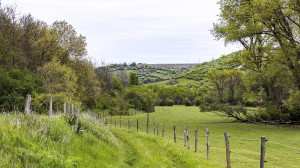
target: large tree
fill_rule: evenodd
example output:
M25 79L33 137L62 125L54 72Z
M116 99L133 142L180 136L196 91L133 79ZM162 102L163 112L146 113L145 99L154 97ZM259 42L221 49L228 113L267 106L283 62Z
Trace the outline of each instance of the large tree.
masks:
M65 21L55 21L51 26L51 32L53 36L55 36L58 42L59 46L60 46L68 53L71 58L81 58L85 56L86 56L87 52L86 47L86 37L85 37L80 34L81 35L77 35L77 33L71 24L70 24Z
M226 43L233 43L238 42L243 45L245 50L242 54L243 63L247 66L260 71L262 66L275 62L279 65L287 68L288 72L292 74L290 79L295 87L300 88L300 27L300 4L299 0L274 0L270 1L260 0L221 0L219 1L221 12L219 22L214 25L213 34L219 39L224 39Z

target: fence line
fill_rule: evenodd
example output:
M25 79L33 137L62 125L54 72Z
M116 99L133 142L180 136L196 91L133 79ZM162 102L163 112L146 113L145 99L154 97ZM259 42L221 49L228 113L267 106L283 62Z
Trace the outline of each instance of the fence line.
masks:
M298 148L287 145L282 144L272 141L269 140L268 142L282 146L287 147L293 149L300 150L300 148Z
M185 123L184 127L176 126L175 123L171 123L163 121L157 122L160 120L155 120L155 117L153 117L153 128L154 136L158 136L159 132L159 123L163 123L163 129L162 133L168 132L169 134L173 134L174 142L175 144L177 139L184 140L184 147L186 144L188 149L190 149L189 142L193 137L192 135L189 135L188 129L188 125L189 124ZM229 141L231 139L236 139L250 141L260 141L259 139L254 139L245 137L239 138L241 137L230 137L228 132L224 133L226 148L226 153L227 167L229 168L231 167L230 156L231 150L230 152ZM300 148L295 147L288 145L282 144L277 142L271 141L266 140L266 137L262 136L261 138L261 152L260 167L263 168L265 161L265 142L268 142L285 147L293 149L300 150ZM197 131L201 132L206 133L207 159L209 159L209 148L210 148L208 139L208 135L223 136L222 134L208 132L208 128L206 124L205 131L202 131L196 128L195 133L195 152L197 152L197 136L198 138ZM145 121L140 118L136 118L136 131L146 131L147 134L149 130L148 128L149 126L149 112ZM28 114L30 113L30 108L31 96L27 94L27 101L25 109L25 113ZM79 108L71 104L71 109L70 113L73 115L79 115ZM108 121L109 115L103 114L103 121L101 118L101 111L100 113L100 120L103 125L108 125ZM50 118L52 115L52 95L49 96L50 102L49 112ZM122 122L121 114L119 119L120 129L123 129L127 127L121 126L126 124L126 121ZM113 119L116 125L118 120L116 116L111 115L111 127ZM8 99L20 98L24 99L24 97L6 97ZM184 135L179 137L177 134L178 132L182 133L183 130ZM64 103L64 113L66 113L66 102L62 102ZM130 120L128 120L128 128L130 131ZM167 128L165 132L165 127L170 129L169 133ZM192 134L194 131L189 132ZM135 110L135 116L137 111ZM135 124L132 124L133 128ZM144 130L144 125L146 127ZM0 97L0 98L4 98L4 97ZM132 114L133 116L133 109Z
M233 139L235 139L251 141L258 141L259 143L260 139L254 139L246 137L243 138L231 136L228 138ZM293 149L300 150L300 148L295 147L288 145L287 145L272 141L269 140L268 142L279 145L285 147ZM146 119L144 124L143 120L142 119L141 121L139 118L139 130L144 130L143 127L145 123L146 125ZM166 128L170 128L173 129L173 125L169 124L171 123L165 123L164 127ZM209 132L210 135L218 136L222 137L225 135L221 134L220 134ZM173 131L165 129L164 133L170 133ZM184 127L176 126L177 131L179 129L184 129ZM184 138L177 136L176 135L176 139L184 139ZM204 133L207 131L203 131L198 129L198 132L202 132ZM204 135L198 135L198 137L207 137Z
M252 141L261 141L258 139L254 139L246 138L242 138L234 137L230 136L230 138L235 139L245 140Z
M163 133L167 133L168 135L172 135L173 133L173 136L164 136L171 141L171 137L174 141L175 144L177 140L181 140L178 142L182 143L187 138L185 134L184 133L184 129L189 126L188 125L185 127L175 126L175 124L171 124L170 122L161 121L158 119L154 121L156 125L154 125L154 123L153 123L154 129L152 130L156 132L155 127L156 126L157 130L157 134L158 133L158 125L159 124L164 124L164 127L161 126L160 128L164 128L164 132L162 131ZM207 156L207 160L209 160L209 150L210 148L208 140L208 134L214 136L224 137L225 134L213 133L209 132L205 130L207 127L203 128L205 131L202 131L198 129L198 132L202 132L207 134L206 135L198 135L194 134L195 136L194 138L193 135L187 135L189 140L195 140L195 146L195 150L197 150L197 143L196 141L198 141L197 137L206 137L206 147L207 151L206 152ZM262 148L261 149L261 157L260 162L261 168L263 168L266 161L264 161L265 157L265 146L261 140L262 139L256 139L245 137L241 137L229 136L227 140L226 144L229 144L229 140L232 139L242 140L249 141L257 141L257 142L261 141ZM148 125L147 120L150 120L149 119L146 115L144 120L144 118L138 118L139 122L139 126L138 130L143 132L148 130L149 131L147 128ZM264 142L268 142L279 145L285 147L300 150L300 148L295 147L287 145L272 141L265 140ZM226 167L231 167L231 164L229 156L231 152L229 148L227 152L228 154L227 164L229 165ZM159 135L154 133L155 137ZM193 131L189 133L193 133ZM188 144L188 148L189 150L189 146ZM226 141L226 136L225 139Z

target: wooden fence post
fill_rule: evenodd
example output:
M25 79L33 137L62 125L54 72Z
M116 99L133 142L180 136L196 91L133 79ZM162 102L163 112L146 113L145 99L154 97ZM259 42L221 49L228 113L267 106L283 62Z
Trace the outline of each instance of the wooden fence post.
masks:
M190 149L189 143L189 139L188 128L186 129L187 137L187 149Z
M31 97L32 96L28 94L26 98L25 110L25 114L30 114L31 110L30 109Z
M155 135L155 116L153 119L153 123L154 133L154 137Z
M53 102L52 97L51 95L49 96L50 102L49 115L52 116L52 111L53 113L52 106L53 108L52 103L53 103L52 100Z
M139 123L137 118L137 120L137 131L138 133L138 129Z
M130 121L128 119L128 128L130 131Z
M147 135L148 133L149 121L149 113L148 111L147 117L147 121L146 130Z
M80 108L78 106L76 110L79 117L80 112Z
M163 126L162 133L162 137L164 137L164 125L165 125L163 121Z
M159 124L157 124L157 137L159 134Z
M263 135L261 138L261 151L260 164L260 168L264 168L265 156L265 149L266 151L265 144L266 139Z
M66 114L66 110L67 106L66 101L64 101L64 114Z
M231 150L230 152L229 140L229 136L228 132L225 132L224 134L225 138L226 152L226 158L227 164L227 168L231 168L230 155Z
M106 120L104 113L103 114L103 124L105 124L105 118Z
M209 140L208 133L209 135L207 124L206 126L206 141L207 155L207 160L209 160L209 148L210 148L209 144Z
M199 130L195 129L195 152L197 152L197 140L198 142L197 135L198 131Z
M71 114L74 115L74 104L72 104L71 107Z
M175 129L176 131L176 126L175 125L173 126L174 130L174 143L176 143L176 133Z
M187 127L185 123L184 128L184 146L186 146L186 137L187 139L186 135L187 137L186 131Z

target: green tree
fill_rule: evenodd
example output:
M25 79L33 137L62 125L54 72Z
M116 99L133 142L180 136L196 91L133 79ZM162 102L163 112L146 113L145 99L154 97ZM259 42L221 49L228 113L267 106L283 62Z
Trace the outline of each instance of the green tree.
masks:
M227 70L213 70L215 71L209 70L211 71L208 71L206 75L210 81L214 84L218 92L220 101L223 101L224 93L223 95L224 91L225 87L226 89L229 73L229 71Z
M60 46L68 53L71 58L81 58L85 56L86 56L87 52L86 47L86 37L85 37L81 35L77 35L77 33L71 24L70 24L65 21L55 21L51 26L51 34L56 37L57 40L59 45Z
M225 39L225 43L232 43L239 42L246 50L243 58L248 61L242 61L247 64L253 63L260 68L261 65L276 61L278 65L286 67L292 75L290 79L297 88L300 89L300 50L299 46L300 32L300 23L299 19L300 13L299 11L300 7L299 2L295 0L283 0L265 1L259 0L255 1L243 0L221 0L219 1L221 12L220 17L220 21L214 25L213 35L219 39Z
M129 104L134 108L140 110L142 110L146 112L154 112L155 100L155 96L152 90L145 88L147 87L141 86L133 86L135 87L130 87L126 90L125 97L128 101L129 99Z
M54 57L52 61L39 68L38 71L44 82L44 85L48 93L53 94L59 93L60 92L64 92L71 98L75 92L77 87L77 78L73 70L69 67L65 65L61 65L60 61L56 58Z
M137 74L135 72L131 72L129 78L129 86L138 85L139 85L139 80Z
M84 103L90 107L92 107L96 106L96 102L95 104L96 99L100 94L100 84L97 78L92 62L86 59L72 59L69 64L69 65L73 70L77 78L76 83L77 86L76 91L76 97L82 101Z

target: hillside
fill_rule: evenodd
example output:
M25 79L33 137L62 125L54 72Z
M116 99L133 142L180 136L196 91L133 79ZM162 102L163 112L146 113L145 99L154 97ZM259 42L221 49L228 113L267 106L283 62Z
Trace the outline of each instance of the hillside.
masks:
M174 75L180 74L196 66L198 64L144 64L138 63L140 64L129 64L131 65L123 64L112 64L107 66L107 67L113 74L113 76L119 76L120 74L124 74L123 72L125 71L128 77L130 72L134 72L138 75L140 83L141 84L146 84L158 82L167 80L171 79L176 76Z
M209 70L232 69L237 67L238 66L233 63L229 63L229 61L233 59L237 54L239 52L235 52L228 55L223 56L215 60L210 61L199 64L141 64L144 65L156 67L183 67L188 68L184 71L182 71L175 74L173 74L168 77L164 78L165 80L154 82L153 84L157 85L166 86L170 85L185 86L198 86L208 82L207 77L206 79L205 75ZM142 67L144 66L139 65Z
M146 67L146 66L150 67L159 68L174 68L189 69L193 68L197 65L199 64L139 64L136 66L141 67Z
M106 67L113 73L113 76L117 76L125 71L128 77L130 72L135 72L139 78L140 84L152 84L150 83L161 85L167 85L168 81L172 79L180 79L179 83L176 83L179 85L196 84L201 81L205 82L207 81L204 75L206 73L210 70L225 69L223 68L230 69L237 67L232 64L226 64L231 58L235 57L238 52L235 52L230 54L211 61L198 64L145 64L139 63L137 64L133 63L129 65L125 63L123 64L111 64Z
M177 74L174 78L180 79L178 78L184 78L199 81L205 79L204 73L205 75L209 70L228 69L236 68L237 67L233 64L227 64L229 60L236 56L238 53L239 52L235 52L228 55L223 56L215 60L209 61L211 62L206 62L196 65L194 68L190 69L187 71L180 74Z

